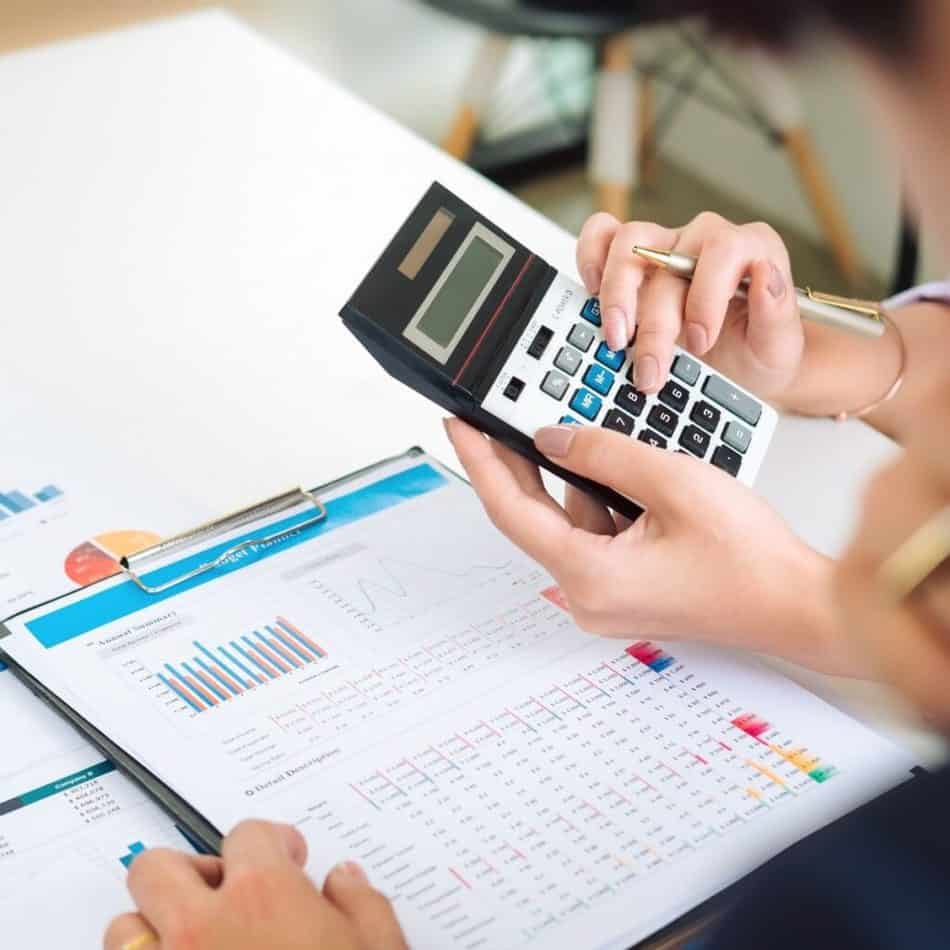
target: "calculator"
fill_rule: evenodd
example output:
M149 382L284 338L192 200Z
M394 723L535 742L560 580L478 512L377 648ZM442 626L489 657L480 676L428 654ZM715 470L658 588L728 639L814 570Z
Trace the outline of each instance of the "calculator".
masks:
M390 374L461 418L631 518L643 511L627 497L558 467L534 448L533 437L539 428L555 423L600 426L666 451L686 453L749 485L754 482L777 424L775 409L678 347L667 384L655 395L644 395L632 383L634 344L626 351L611 351L604 338L598 299L589 297L583 286L542 259L439 183L432 184L339 314L348 328Z

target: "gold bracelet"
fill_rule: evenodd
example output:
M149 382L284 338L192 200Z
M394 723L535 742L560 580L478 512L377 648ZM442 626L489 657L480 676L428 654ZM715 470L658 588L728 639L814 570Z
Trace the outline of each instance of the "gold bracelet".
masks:
M831 417L836 422L844 422L852 418L860 419L866 416L882 405L892 400L901 389L904 382L907 359L906 343L899 327L885 312L880 311L880 319L896 334L899 346L900 358L898 373L894 382L884 395L875 401L856 410L839 412Z

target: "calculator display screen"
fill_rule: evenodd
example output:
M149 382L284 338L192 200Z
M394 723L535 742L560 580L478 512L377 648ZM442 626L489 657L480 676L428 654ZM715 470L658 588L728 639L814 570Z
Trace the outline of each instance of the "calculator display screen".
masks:
M514 248L480 224L476 223L404 331L404 335L425 352L444 364L450 357L514 253Z

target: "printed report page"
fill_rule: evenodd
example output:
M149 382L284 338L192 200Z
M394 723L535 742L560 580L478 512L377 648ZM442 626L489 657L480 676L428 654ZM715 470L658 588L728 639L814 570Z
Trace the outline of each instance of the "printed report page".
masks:
M15 619L2 647L223 830L250 816L293 822L308 836L315 880L339 860L356 859L392 901L413 947L627 947L648 936L802 837L907 778L913 763L905 753L796 685L750 660L686 644L593 638L576 629L552 580L490 527L472 490L428 457L409 457L333 490L325 499L329 516L318 526L303 527L314 511L305 505L156 564L145 579L156 587L246 542L218 567L154 596L119 578ZM254 540L288 530L279 540Z

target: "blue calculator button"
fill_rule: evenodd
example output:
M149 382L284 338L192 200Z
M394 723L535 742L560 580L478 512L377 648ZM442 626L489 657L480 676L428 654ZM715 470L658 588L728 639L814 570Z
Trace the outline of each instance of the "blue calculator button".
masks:
M600 366L591 365L588 369L583 378L584 384L602 395L607 395L610 391L613 385L615 378L612 373Z
M590 298L585 304L581 312L581 316L596 326L601 326L601 317L599 301L597 298Z
M590 421L594 420L600 411L602 404L602 400L597 396L585 389L581 388L576 391L570 402L570 408Z
M563 425L567 424L572 425L580 425L579 421L573 417L569 415L565 415L560 418L559 423Z
M622 350L618 351L611 350L604 341L602 342L597 350L595 358L599 362L616 372L620 371L624 364L626 359L626 352Z

